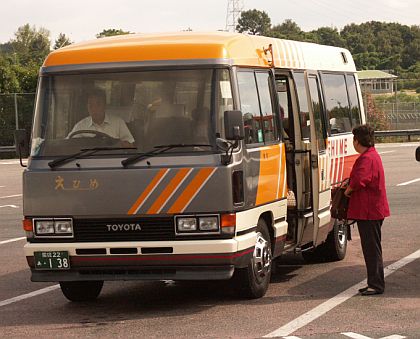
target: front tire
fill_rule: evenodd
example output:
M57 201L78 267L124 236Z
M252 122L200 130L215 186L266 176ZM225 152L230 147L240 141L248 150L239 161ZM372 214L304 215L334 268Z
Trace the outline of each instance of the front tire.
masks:
M270 282L272 266L272 259L271 242L266 223L262 218L258 221L256 242L253 254L247 267L243 269L238 269L235 273L234 279L236 280L235 283L239 288L239 292L242 297L253 299L260 298L264 296L268 288Z
M74 302L91 301L96 299L99 295L102 289L103 285L103 281L65 281L60 283L60 285L62 292L67 299Z
M323 244L324 248L325 254L326 259L332 261L339 261L344 259L346 254L347 249L348 235L348 231L347 229L348 225L342 221L335 220L333 230L329 233L325 243Z

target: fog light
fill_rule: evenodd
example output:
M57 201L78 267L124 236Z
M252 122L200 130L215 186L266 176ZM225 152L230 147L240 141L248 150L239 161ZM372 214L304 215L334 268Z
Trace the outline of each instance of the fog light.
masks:
M72 224L71 220L55 220L54 225L56 235L57 234L71 234L73 233Z
M35 226L36 234L39 235L45 235L54 234L54 221L52 220L39 220L35 222Z
M197 221L195 217L185 217L181 218L178 218L177 221L177 228L178 232L187 232L196 231L197 229Z
M212 216L210 217L200 217L199 220L199 229L202 231L218 231L219 229L218 217L216 216Z

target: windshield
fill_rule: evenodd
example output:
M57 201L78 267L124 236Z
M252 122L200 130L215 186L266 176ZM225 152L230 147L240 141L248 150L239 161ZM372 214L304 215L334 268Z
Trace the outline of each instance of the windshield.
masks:
M155 146L177 144L214 144L217 137L224 137L223 122L223 111L234 109L228 69L195 69L190 70L140 71L109 73L70 74L42 76L40 83L36 108L31 152L31 156L60 156L72 154L82 149L99 147L116 148L115 152L134 153L151 151ZM190 147L185 148L170 150L174 152L196 150L209 150L209 148Z

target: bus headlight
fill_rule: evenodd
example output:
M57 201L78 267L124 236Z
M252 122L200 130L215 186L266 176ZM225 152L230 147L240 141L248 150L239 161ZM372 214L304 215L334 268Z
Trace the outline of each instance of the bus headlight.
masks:
M72 224L71 220L56 220L55 222L54 220L54 225L55 233L58 234L72 234L73 232Z
M35 221L35 231L37 235L49 235L54 234L54 221L52 220L39 220Z
M199 229L202 231L217 231L219 230L219 226L218 217L216 216L211 216L209 217L199 217Z
M178 232L192 232L197 230L197 219L194 217L179 217L181 218L177 218L177 228Z

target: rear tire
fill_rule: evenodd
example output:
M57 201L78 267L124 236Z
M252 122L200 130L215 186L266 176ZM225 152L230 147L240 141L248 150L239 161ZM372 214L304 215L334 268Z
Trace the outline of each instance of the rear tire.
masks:
M96 299L99 295L102 289L103 285L103 281L65 281L60 283L60 285L62 292L67 299L74 302L91 301Z
M262 219L260 219L257 228L257 234L255 248L247 268L242 269L238 269L235 271L234 282L239 289L240 296L252 299L260 298L264 296L268 288L270 282L272 265L272 259L271 242L266 222Z

